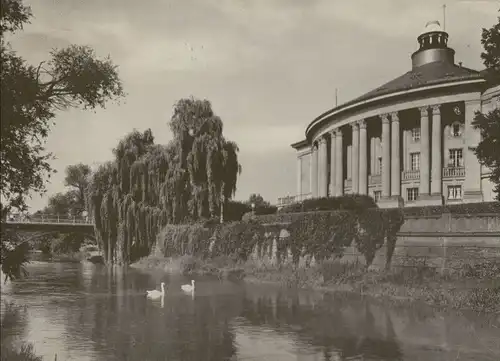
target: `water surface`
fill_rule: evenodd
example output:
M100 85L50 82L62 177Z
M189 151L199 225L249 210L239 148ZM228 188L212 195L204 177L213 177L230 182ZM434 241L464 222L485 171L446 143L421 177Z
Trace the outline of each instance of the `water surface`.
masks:
M57 360L131 360L135 361L162 360L220 361L225 360L298 360L302 361L345 360L500 360L500 320L494 316L460 315L454 312L439 312L430 308L395 307L353 296L330 295L308 291L285 291L274 287L222 282L208 278L197 278L195 295L182 293L180 285L189 283L189 279L163 273L106 267L92 264L35 262L28 266L29 276L24 280L2 285L2 300L25 306L16 313L14 326L3 330L2 337L10 338L12 342L29 341L34 343L36 353L51 361L57 353ZM145 298L145 290L157 288L162 281L167 283L167 293L163 299L152 301ZM7 309L2 301L2 314Z

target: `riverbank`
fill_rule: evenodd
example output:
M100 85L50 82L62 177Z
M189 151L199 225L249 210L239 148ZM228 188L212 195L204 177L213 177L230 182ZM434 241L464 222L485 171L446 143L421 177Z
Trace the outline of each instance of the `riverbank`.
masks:
M140 260L130 266L140 269L160 269L169 273L178 273L186 275L210 275L223 279L242 280L246 282L274 284L284 287L308 288L325 292L344 292L355 293L376 298L399 302L418 302L438 307L493 313L500 313L500 263L493 261L487 261L473 267L464 266L463 271L452 274L444 275L428 267L399 267L391 271L367 270L361 265L356 263L341 263L337 261L329 261L319 262L314 265L298 267L290 264L276 266L269 260L251 260L243 262L226 257L222 257L206 260L190 256L175 258L149 257Z

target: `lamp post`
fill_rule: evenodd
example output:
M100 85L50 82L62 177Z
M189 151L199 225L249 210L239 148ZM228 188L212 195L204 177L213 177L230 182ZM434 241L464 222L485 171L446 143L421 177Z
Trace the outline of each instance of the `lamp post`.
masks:
M252 212L252 216L255 216L255 203L251 203Z

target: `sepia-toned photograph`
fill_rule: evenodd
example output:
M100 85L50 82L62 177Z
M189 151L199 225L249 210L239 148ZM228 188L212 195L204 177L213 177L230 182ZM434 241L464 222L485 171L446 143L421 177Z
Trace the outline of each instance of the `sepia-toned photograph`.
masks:
M500 361L500 1L489 0L0 0L1 61L0 72L0 245L0 361Z

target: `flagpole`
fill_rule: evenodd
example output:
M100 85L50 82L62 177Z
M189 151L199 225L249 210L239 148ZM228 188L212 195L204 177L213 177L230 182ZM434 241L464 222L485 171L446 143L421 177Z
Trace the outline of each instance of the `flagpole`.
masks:
M446 4L443 4L443 30L446 31Z

